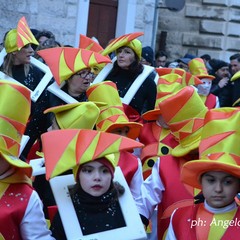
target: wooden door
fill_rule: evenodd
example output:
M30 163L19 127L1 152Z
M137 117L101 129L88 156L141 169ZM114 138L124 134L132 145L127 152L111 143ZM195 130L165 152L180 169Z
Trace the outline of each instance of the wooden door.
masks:
M87 36L89 37L93 37L97 38L99 42L102 47L106 47L106 46L111 39L115 38L116 22L117 18L117 14L118 0L90 0L90 4L88 22Z

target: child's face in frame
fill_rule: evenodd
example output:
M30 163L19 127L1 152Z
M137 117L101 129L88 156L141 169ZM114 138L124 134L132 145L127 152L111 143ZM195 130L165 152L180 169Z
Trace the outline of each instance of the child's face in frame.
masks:
M83 165L79 173L79 179L82 189L86 192L92 196L97 197L102 195L108 191L110 187L112 179L111 173L110 171L106 166L101 163L97 161L92 161Z
M240 190L240 182L239 178L236 177L229 174L225 172L217 171L210 171L202 175L201 179L202 189L203 194L206 200L209 205L210 206L214 208L221 208L226 206L230 204L234 201L234 198L236 195Z

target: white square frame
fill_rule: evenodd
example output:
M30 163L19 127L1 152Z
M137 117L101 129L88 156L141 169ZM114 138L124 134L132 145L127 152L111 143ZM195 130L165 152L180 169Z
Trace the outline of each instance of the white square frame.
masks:
M77 216L69 193L68 186L75 184L73 174L55 177L50 179L50 183L58 208L62 221L65 232L68 239L75 240L102 240L111 239L118 240L126 239L131 240L146 240L147 236L132 196L126 181L120 168L121 167L116 167L114 176L114 180L119 182L125 189L124 193L119 199L120 206L125 220L126 226L124 227L115 229L92 234L87 235L83 235L81 230ZM71 219L71 221L68 220Z
M36 88L32 91L33 90L29 89L31 93L31 100L34 102L36 102L40 96L51 80L53 76L51 71L49 67L45 64L33 57L31 57L30 60L32 65L36 66L39 69L43 72L44 72L44 76L43 77L39 82L39 83ZM18 84L22 84L18 82L18 81L11 77L0 71L0 79L3 79L18 83ZM5 48L3 48L3 49L0 53L0 66L1 66L7 53L6 52Z
M20 148L19 152L19 156L20 156L26 145L30 138L28 135L23 135L21 139Z
M43 158L35 158L37 159L33 159L29 161L29 163L32 167L33 170L32 175L32 176L36 176L46 174L46 169L44 165L45 163L45 159Z
M144 67L143 71L135 80L123 98L121 98L121 102L125 104L129 105L139 88L145 80L150 73L154 71L154 67L146 65L143 65ZM114 63L117 59L115 56L112 60L112 63L108 63L100 72L94 80L92 84L100 83L101 82L105 80L108 75L111 71L113 67ZM156 83L158 79L158 74L155 75L157 75L154 80Z

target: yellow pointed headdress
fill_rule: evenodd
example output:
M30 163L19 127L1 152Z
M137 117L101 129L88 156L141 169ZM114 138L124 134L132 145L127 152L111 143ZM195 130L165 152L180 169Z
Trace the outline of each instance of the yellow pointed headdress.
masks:
M156 68L156 70L159 76L159 79L157 85L157 94L156 98L155 107L154 109L146 112L142 115L142 118L149 121L154 120L156 120L161 113L161 111L159 107L159 103L170 96L186 86L193 85L197 85L202 83L198 78L194 76L182 69L159 68Z
M110 53L115 51L119 48L124 46L129 47L135 52L138 57L139 61L141 59L142 47L142 46L141 42L137 39L136 38L143 35L145 33L141 32L134 32L136 33L131 33L123 35L117 38L116 38L108 44L108 45L101 53L101 54L106 55L110 54Z
M191 60L188 64L190 73L199 78L199 79L206 78L210 80L216 79L215 78L215 77L211 75L209 75L206 67L204 62L202 58L195 58Z
M58 124L61 129L74 129L72 128L81 129L92 129L96 123L97 120L99 115L100 111L96 104L92 102L88 101L89 102L83 102L68 104L63 105L50 108L44 111L44 113L48 113L50 112L54 113Z
M41 136L42 140L44 156L45 156L46 175L46 179L52 178L68 170L79 166L80 165L88 162L122 150L128 150L132 149L136 147L143 147L143 144L128 138L120 136L116 134L107 133L94 130L89 130L83 129L79 130L75 129L67 129L65 130L57 130L45 133ZM117 165L112 160L112 165Z
M172 151L172 155L178 157L183 156L187 154L193 150L198 148L201 136L204 119L207 109L197 92L192 86L187 86L182 89L168 98L159 103L159 107L162 111L162 115L164 119L168 125L172 133L179 142L179 144Z
M18 156L22 136L24 133L25 129L30 113L31 100L30 97L30 91L25 87L19 84L10 82L5 80L0 80L0 144L0 149L8 152L13 155ZM15 110L21 108L21 113Z
M26 17L22 17L19 21L17 27L17 29L13 29L8 32L5 38L4 45L7 53L13 52L19 50L23 47L30 43L32 44L39 45L38 41L36 40L29 27L25 18Z
M226 172L236 177L240 178L240 150L239 146L240 138L240 130L239 126L240 118L240 109L236 108L224 108L212 109L208 111L205 118L201 136L201 141L199 147L199 151L200 159L190 161L183 166L181 178L183 182L194 187L201 188L200 180L203 173L210 171L221 171Z
M99 53L104 50L102 46L92 39L84 35L80 34L79 44L79 48L85 49L87 50L91 50L91 51Z
M91 85L87 90L87 96L90 101L97 102L103 102L107 104L100 107L100 114L98 119L96 123L96 128L101 131L110 132L115 129L124 127L125 126L129 127L129 131L127 135L130 138L135 139L139 136L141 128L142 128L142 124L134 122L130 122L124 111L123 105L119 96L116 84L111 81L104 81L99 83Z
M26 175L30 177L32 172L31 166L26 163L18 158L20 147L21 139L25 129L30 113L31 106L31 102L30 91L25 87L19 84L10 82L5 80L0 80L0 155L11 165L21 169Z
M86 68L90 68L101 63L108 63L112 61L108 58L100 54L89 50L67 47L58 47L56 48L52 48L38 51L38 53L44 60L50 68L55 79L59 86L63 81L64 81L74 74Z

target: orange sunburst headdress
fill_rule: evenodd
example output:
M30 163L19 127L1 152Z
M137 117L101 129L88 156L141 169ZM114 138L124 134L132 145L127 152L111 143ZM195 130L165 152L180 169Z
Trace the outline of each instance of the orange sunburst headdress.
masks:
M159 103L159 107L162 111L162 115L164 119L168 125L172 133L178 141L180 143L172 151L172 155L178 157L183 156L189 153L193 150L198 148L200 142L202 129L205 115L207 111L207 109L197 92L192 86L187 86L182 89L168 98Z
M20 50L22 48L28 44L32 44L39 45L38 41L36 40L29 27L25 18L26 17L22 17L19 21L16 29L13 29L8 32L5 38L4 45L5 48L7 53L8 53Z
M38 51L38 53L45 61L51 70L54 77L59 86L63 81L64 81L74 74L86 68L91 68L96 65L103 63L109 63L112 61L108 58L100 54L89 50L67 47L58 47L56 48L52 48Z
M240 138L240 130L239 126L240 118L240 109L236 108L229 108L224 108L212 109L208 111L205 118L201 136L201 141L199 147L199 151L200 159L190 161L183 166L182 175L182 181L194 187L201 188L200 179L202 174L208 171L221 171L226 172L236 177L240 178L240 150L239 146Z
M92 130L80 129L82 130L72 129L66 129L64 130L57 130L45 133L42 136L43 150L45 158L46 174L46 178L49 179L54 177L68 170L73 168L75 173L79 166L90 161L116 153L122 150L129 150L138 147L143 147L143 144L128 138L114 134ZM111 158L111 163L115 168L116 164L114 158Z

